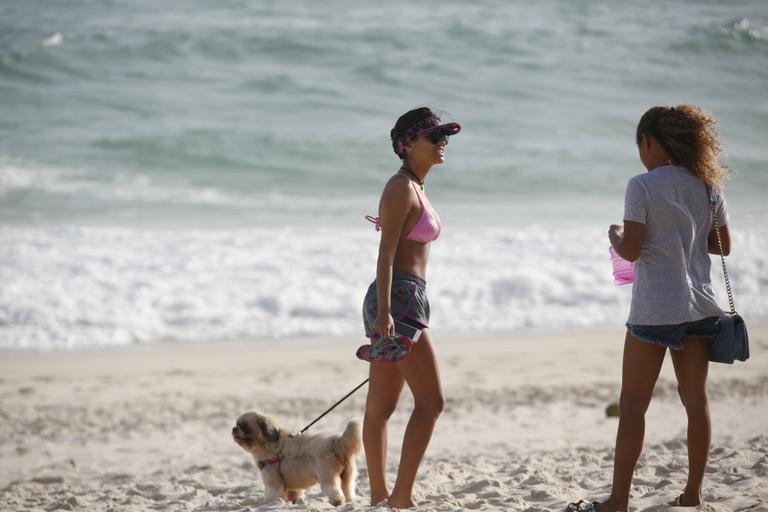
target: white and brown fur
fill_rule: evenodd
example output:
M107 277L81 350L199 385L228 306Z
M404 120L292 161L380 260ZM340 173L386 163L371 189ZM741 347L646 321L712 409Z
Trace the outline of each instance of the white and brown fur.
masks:
M290 432L280 427L273 418L254 412L246 412L238 418L232 433L235 442L254 457L256 462L279 458L281 462L267 465L260 470L265 488L265 503L280 498L295 503L302 497L305 489L319 483L323 492L334 506L355 500L355 483L357 475L356 457L362 450L361 429L359 423L350 421L341 436L325 434L303 434L292 436Z

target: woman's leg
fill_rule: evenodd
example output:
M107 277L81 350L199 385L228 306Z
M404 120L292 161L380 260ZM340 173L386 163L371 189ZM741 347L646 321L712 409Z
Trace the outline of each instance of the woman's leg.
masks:
M429 332L425 329L409 354L396 364L414 396L415 406L405 431L397 477L393 490L388 502L391 507L404 508L414 506L411 496L414 482L418 468L431 438L435 423L443 408L444 398L432 341Z
M368 392L363 427L363 440L371 491L371 505L373 506L388 498L386 479L387 435L387 421L395 409L405 381L395 365L384 363L370 363Z
M644 416L650 402L653 390L664 359L666 348L638 340L627 331L624 349L622 375L622 387L620 399L620 416L615 450L613 483L611 495L606 501L598 505L597 510L611 512L627 510L634 470L643 445L645 421Z
M708 369L708 342L702 339L690 338L685 338L683 342L684 348L678 351L671 351L674 367L678 382L679 393L685 407L688 419L687 438L689 469L688 481L683 496L683 506L697 506L701 504L702 484L707 463L711 437L711 426L706 385Z

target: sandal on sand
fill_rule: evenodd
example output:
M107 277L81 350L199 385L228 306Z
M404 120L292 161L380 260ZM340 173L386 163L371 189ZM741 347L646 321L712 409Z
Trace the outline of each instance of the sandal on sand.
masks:
M394 363L401 359L411 351L413 344L412 340L405 336L394 334L385 338L380 337L370 344L363 345L358 348L356 355L359 359L370 362L377 362Z
M671 502L668 504L672 506L677 506L681 507L683 506L682 504L683 494L681 494Z
M580 500L577 502L573 502L568 504L564 512L595 512L595 505L597 505L597 502L589 502L585 500Z

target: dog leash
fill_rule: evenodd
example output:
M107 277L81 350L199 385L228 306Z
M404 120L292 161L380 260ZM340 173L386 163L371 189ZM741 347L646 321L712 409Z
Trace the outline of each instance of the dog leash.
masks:
M313 425L321 419L354 393L368 382L370 380L367 378L346 395L310 423L300 431L297 435L301 435Z

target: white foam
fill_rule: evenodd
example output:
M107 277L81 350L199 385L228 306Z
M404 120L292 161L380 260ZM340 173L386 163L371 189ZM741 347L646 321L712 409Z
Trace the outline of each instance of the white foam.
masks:
M361 301L375 271L377 236L365 226L358 230L293 228L216 231L155 231L118 228L0 228L0 347L8 349L61 349L175 341L274 338L302 335L340 335L362 340ZM446 231L433 247L428 282L433 327L460 332L509 330L524 326L558 327L624 324L632 288L613 286L609 256L602 230L594 229L552 231L533 226L516 231L500 229ZM766 238L751 232L738 232L734 235L736 251L729 264L742 314L768 317ZM716 290L725 306L721 272L713 265Z
M745 36L753 40L762 41L768 40L768 25L757 25L747 18L741 18L728 26L728 27L721 29L721 32L726 35L735 37L738 36Z
M64 40L62 34L57 32L42 40L41 44L43 47L47 47L58 46L62 44Z
M192 204L235 206L248 206L253 199L212 187L201 187L187 183L182 179L163 179L142 174L118 172L105 176L89 171L68 168L40 167L3 162L0 166L0 196L18 191L33 190L47 193L65 195L75 198L95 198L106 201L120 201L124 202Z

